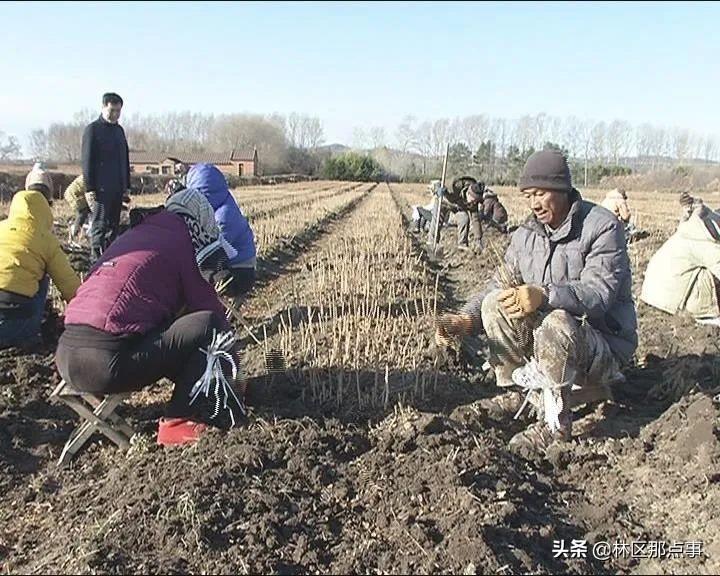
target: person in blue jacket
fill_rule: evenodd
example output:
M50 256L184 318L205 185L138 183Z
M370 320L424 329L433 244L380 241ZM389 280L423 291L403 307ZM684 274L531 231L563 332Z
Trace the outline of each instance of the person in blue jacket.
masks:
M225 248L228 253L229 269L232 279L224 292L231 297L236 299L250 291L254 284L256 276L256 249L253 231L230 191L224 174L213 164L202 163L193 165L187 174L186 181L187 188L198 191L205 196L213 208L216 221L220 230Z

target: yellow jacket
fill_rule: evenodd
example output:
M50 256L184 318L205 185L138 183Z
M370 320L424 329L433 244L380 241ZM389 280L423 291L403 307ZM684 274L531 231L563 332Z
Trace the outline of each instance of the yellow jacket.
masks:
M87 208L86 193L87 191L82 174L72 181L65 191L64 198L72 208L75 211Z
M697 213L693 213L689 219L679 225L677 230L650 259L646 270L641 293L641 300L672 315L684 310L696 318L712 318L720 316L720 309L716 287L716 279L720 278L720 242L714 239Z
M29 297L34 296L38 290L40 281L47 272L67 302L71 300L81 282L71 267L58 239L52 234L53 216L49 205L42 193L35 191L20 191L15 194L10 205L8 218L0 222L0 289Z

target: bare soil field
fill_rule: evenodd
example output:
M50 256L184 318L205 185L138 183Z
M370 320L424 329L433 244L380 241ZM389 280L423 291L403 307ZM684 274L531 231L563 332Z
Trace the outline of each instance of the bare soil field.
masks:
M509 453L505 445L522 423L498 419L479 402L498 393L491 375L483 370L483 339L470 339L458 357L439 354L432 342L435 314L457 308L495 272L490 242L503 251L508 237L486 230L482 253L457 251L452 227L442 237L443 257L429 257L423 239L407 230L412 205L428 202L424 185L314 182L243 190L236 194L256 233L259 251L259 283L241 311L263 346L238 329L246 348L243 367L249 380L250 417L247 425L227 433L209 432L196 446L167 449L155 445L156 425L171 386L165 382L133 395L122 413L138 431L127 454L99 438L79 454L68 469L56 468L57 458L76 421L70 411L47 403L58 377L53 363L58 327L49 327L41 350L0 350L0 573L423 573L535 573L712 574L720 571L720 450L718 438L720 356L715 329L661 313L639 302L640 348L613 400L578 415L575 440L542 460L527 460ZM647 234L630 245L636 297L648 259L675 228L679 206L674 196L630 192L630 203ZM512 189L498 189L515 225L528 213L521 196ZM263 355L267 348L279 348L288 362L284 373L268 376ZM573 540L587 543L586 554L555 554L559 540L569 547ZM85 248L71 253L72 266L87 271L89 254ZM57 206L57 233L64 239L70 215ZM607 559L592 556L594 544L616 546ZM161 197L137 197L138 204L160 204ZM600 191L588 191L588 199L600 200Z

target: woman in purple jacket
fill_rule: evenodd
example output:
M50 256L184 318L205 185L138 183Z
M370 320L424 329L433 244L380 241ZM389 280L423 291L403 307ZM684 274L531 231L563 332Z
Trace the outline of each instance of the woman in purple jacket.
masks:
M229 410L213 410L214 399L197 395L198 388L212 359L206 352L216 336L229 331L223 307L211 285L204 280L197 263L213 252L223 252L211 206L201 194L191 190L183 190L167 199L164 210L148 215L109 246L95 265L66 310L64 331L59 342L56 361L61 376L78 390L104 394L139 390L166 376L175 383L173 394L159 428L158 442L162 444L182 443L196 439L206 423L222 428L231 428L244 408L240 399L230 390ZM234 346L229 350L237 363L239 351ZM221 368L227 378L230 370L227 362Z

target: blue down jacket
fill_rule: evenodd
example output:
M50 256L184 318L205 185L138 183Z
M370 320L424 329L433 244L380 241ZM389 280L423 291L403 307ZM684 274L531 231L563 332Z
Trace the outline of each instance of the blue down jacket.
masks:
M216 222L225 241L226 247L232 249L228 254L229 263L231 267L254 260L256 256L256 251L254 235L246 218L243 214L229 190L224 176L217 167L211 164L196 164L189 171L187 177L187 188L197 190L205 196L213 208Z

